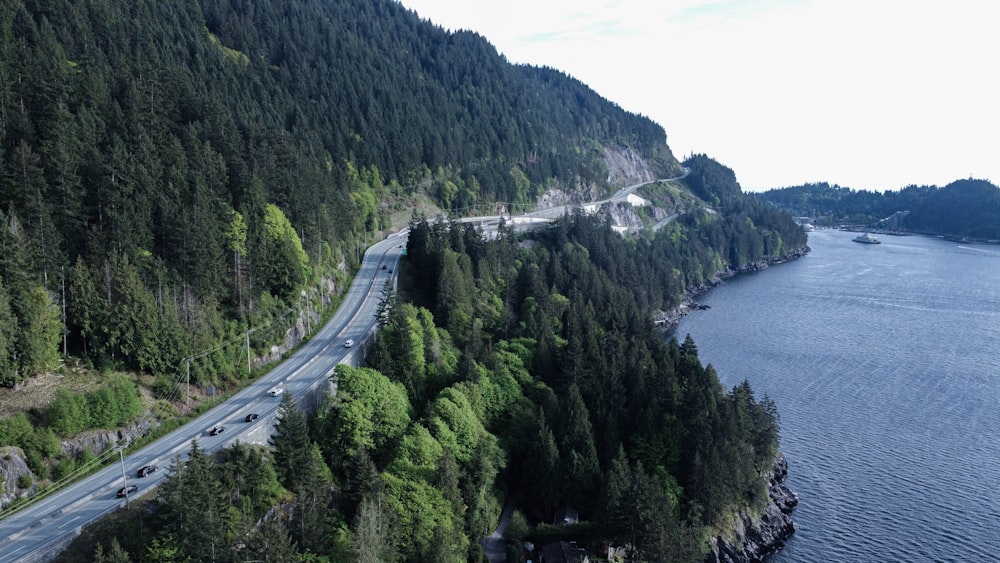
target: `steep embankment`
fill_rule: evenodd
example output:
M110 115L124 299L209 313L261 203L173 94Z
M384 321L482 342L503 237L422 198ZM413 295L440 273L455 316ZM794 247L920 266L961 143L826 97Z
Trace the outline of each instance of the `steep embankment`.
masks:
M737 563L762 561L766 556L780 550L795 530L794 524L790 516L799 502L797 496L783 483L788 473L788 465L783 455L779 454L771 471L768 504L761 514L754 515L742 510L731 535L715 537L711 552L707 559L708 563Z

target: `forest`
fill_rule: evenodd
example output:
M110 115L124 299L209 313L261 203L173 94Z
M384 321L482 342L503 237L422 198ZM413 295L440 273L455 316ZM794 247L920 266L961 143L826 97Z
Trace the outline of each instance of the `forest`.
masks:
M469 32L446 32L389 0L334 2L307 0L285 3L214 0L182 3L54 0L5 3L0 9L0 215L0 384L11 386L71 355L98 369L124 369L164 375L178 368L181 359L210 348L295 306L303 289L325 276L341 287L362 246L391 226L391 214L421 195L451 214L530 206L546 188L584 186L610 190L600 148L614 145L633 149L665 177L678 171L662 128L644 117L628 113L559 70L509 65L484 38ZM224 383L234 370L227 358L206 357L195 373L200 382Z
M908 232L982 241L1000 241L1000 188L986 180L966 179L953 182L943 187L929 186L909 186L897 191L872 192L819 183L771 190L758 194L759 199L772 204L797 216L810 218L816 223L822 225L852 224Z
M154 406L177 415L173 385L187 368L193 385L235 389L252 377L241 348L245 334L256 357L281 340L305 308L332 311L368 243L405 224L397 218L421 201L449 216L527 209L550 188L588 195L611 193L603 149L629 149L663 179L681 174L660 126L613 104L559 70L510 64L475 32L446 32L390 0L319 1L209 0L175 3L111 0L26 0L0 5L0 385L13 394L38 375L93 373L99 382L86 390L60 389L49 404L0 419L0 443L21 449L34 478L50 484L93 462L94 451L66 452L62 443L84 430L121 428ZM732 171L702 154L686 160L686 187L704 202L657 231L622 238L596 217L574 214L531 236L504 229L495 241L468 226L413 217L399 295L386 294L380 335L367 367L339 369L336 393L314 414L285 403L272 448L235 447L213 457L196 448L170 468L170 480L143 509L114 516L82 539L86 557L101 561L267 560L480 561L478 540L494 525L506 494L521 497L511 536L512 561L526 541L574 538L586 546L608 541L649 559L696 560L732 511L766 503L765 477L779 442L774 405L745 384L724 390L690 339L670 341L652 327L652 314L678 306L686 293L716 276L802 250L806 236L787 213L742 194ZM567 528L544 525L565 506L580 512L581 524ZM3 487L29 490L29 479Z
M667 339L653 325L650 310L679 302L685 289L723 266L735 270L747 264L729 262L746 250L732 247L752 224L746 262L801 248L805 236L788 215L746 197L742 208L732 196L732 211L713 214L703 211L652 236L627 238L614 233L600 217L575 214L534 233L520 234L505 226L494 240L470 225L413 218L397 294L386 289L380 315L380 330L366 367L336 369L337 395L328 396L316 414L301 413L286 397L272 450L240 447L212 459L197 451L171 469L171 478L127 531L111 523L77 548L132 560L164 561L163 557L226 560L482 561L479 539L491 532L506 497L518 498L509 534L508 561L524 561L526 545L569 539L596 552L608 544L623 547L630 556L652 561L702 561L710 538L740 509L760 510L767 501L767 480L779 443L778 414L768 397L756 397L748 382L724 390L711 366L703 366L692 339ZM727 178L727 169L702 157L685 162L715 195L728 188L707 181ZM580 514L577 524L551 525L556 510L569 507Z

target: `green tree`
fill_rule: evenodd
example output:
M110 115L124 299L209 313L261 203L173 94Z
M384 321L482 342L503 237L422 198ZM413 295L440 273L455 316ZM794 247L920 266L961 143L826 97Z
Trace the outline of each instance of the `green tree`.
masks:
M274 449L275 466L281 482L288 488L294 490L298 489L301 468L305 467L310 455L311 445L306 417L303 412L299 409L290 393L286 393L283 397L271 442Z
M385 459L409 425L411 408L405 390L401 384L392 382L379 372L366 368L356 368L341 364L336 367L333 377L336 381L338 392L334 400L333 427L333 444L345 459L350 459L362 449L367 449L376 461Z
M93 562L97 563L131 563L132 559L128 553L120 544L116 538L112 538L109 549L105 552L102 544L99 544L95 550Z
M271 519L262 521L258 529L248 537L246 548L246 557L250 560L265 561L269 563L289 563L301 561L300 557L295 548L287 529L278 521Z
M147 546L145 560L149 563L180 563L191 560L182 556L182 552L180 543L174 535L168 533L154 538Z
M63 388L57 390L48 412L49 427L61 437L69 437L89 427L91 422L90 411L86 395Z
M158 492L157 499L165 526L164 532L183 539L181 547L184 556L196 560L214 560L229 547L225 538L227 511L223 489L218 477L218 469L214 461L193 441L187 462L181 462L179 457L171 467L169 476Z
M262 284L263 288L280 297L290 299L301 289L309 275L308 257L303 248L300 237L280 208L272 204L267 204L264 209L262 224L261 243L254 261L257 280Z
M46 290L41 287L35 287L23 293L16 301L19 315L18 357L22 372L25 376L49 369L55 366L59 359L59 349L61 324L59 310Z
M331 543L333 527L329 509L331 488L329 470L325 464L318 446L311 447L303 464L296 468L300 475L296 491L296 501L290 525L292 536L301 551L311 551L318 554L327 552Z
M10 304L10 297L1 280L0 283L0 385L10 386L18 381L17 373L16 350L18 331L18 323Z

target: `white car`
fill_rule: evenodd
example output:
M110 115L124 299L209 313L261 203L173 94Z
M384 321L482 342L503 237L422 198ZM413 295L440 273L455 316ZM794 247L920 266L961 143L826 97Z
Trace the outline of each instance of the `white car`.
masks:
M344 347L346 348L350 348L354 345L355 341L353 339L349 339L345 342Z
M268 392L270 396L275 397L281 396L283 393L284 389L280 387L276 387L274 388L273 388Z

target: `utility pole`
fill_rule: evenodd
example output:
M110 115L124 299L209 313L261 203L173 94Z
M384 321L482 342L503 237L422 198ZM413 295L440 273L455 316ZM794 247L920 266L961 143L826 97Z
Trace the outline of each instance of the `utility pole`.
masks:
M126 504L126 510L130 509L129 508L129 497L127 487L127 478L125 470L123 455L123 450L124 446L119 446L119 450L121 467L123 480L123 489L125 494Z
M249 329L246 333L246 341L245 341L247 353L248 369L248 378L252 378L252 374L251 351L249 337L253 329Z

